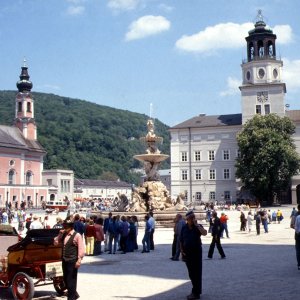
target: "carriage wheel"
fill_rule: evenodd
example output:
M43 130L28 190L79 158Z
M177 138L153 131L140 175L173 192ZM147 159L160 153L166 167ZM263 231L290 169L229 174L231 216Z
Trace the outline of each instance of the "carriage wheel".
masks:
M34 284L32 278L25 273L21 272L18 272L14 277L12 281L12 293L15 300L29 300L33 298L34 292Z
M64 295L66 288L66 286L62 277L61 280L53 282L54 287L58 295L60 296Z

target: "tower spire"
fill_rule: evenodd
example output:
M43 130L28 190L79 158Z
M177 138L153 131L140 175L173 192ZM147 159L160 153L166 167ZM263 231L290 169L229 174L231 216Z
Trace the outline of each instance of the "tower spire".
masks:
M26 63L27 63L26 59L24 57L23 64L23 65L21 69L21 73L19 77L20 79L17 83L16 85L18 89L19 92L30 92L33 86L31 81L30 80L29 81L30 77L28 73L28 68Z

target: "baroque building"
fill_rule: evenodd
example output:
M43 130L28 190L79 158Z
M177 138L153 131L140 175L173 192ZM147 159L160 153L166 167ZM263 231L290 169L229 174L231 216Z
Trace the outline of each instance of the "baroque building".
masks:
M188 201L201 201L205 202L218 201L236 202L240 192L240 183L235 177L235 160L239 154L236 136L242 129L243 124L257 114L266 115L270 113L274 113L282 117L286 115L296 124L294 139L298 152L300 152L300 110L286 110L285 101L286 86L282 79L283 62L276 54L276 34L267 27L259 11L254 28L248 32L246 39L247 47L247 58L242 63L242 84L240 88L241 93L242 113L225 115L214 115L208 116L204 114L199 115L170 128L171 140L171 194L174 199L181 193L185 194ZM300 203L300 176L293 176L290 192L280 195L281 202L292 203Z
M43 185L42 181L43 159L46 152L37 140L37 130L34 115L34 100L31 93L32 85L28 71L25 61L21 70L20 79L17 83L18 90L15 101L15 112L14 125L10 126L0 125L0 208L9 205L13 207L18 207L23 202L28 207L29 205L38 206L41 202L46 200L48 191L47 186Z

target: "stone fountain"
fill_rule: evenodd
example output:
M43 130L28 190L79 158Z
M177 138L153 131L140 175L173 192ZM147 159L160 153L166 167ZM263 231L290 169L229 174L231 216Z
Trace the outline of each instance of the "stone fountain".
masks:
M145 180L142 185L133 189L131 200L128 206L128 211L136 212L155 211L160 211L174 209L177 204L172 202L170 194L165 185L160 181L158 169L161 162L167 159L170 155L162 154L158 148L158 144L163 143L163 138L156 135L154 131L154 124L152 119L148 119L147 124L148 132L145 137L141 137L140 140L144 142L147 148L145 154L134 155L134 158L140 161L144 164L144 168L146 175Z

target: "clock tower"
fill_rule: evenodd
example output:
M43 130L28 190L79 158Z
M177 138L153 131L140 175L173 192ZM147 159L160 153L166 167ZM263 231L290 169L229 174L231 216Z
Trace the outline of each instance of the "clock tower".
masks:
M275 113L283 118L285 114L284 98L286 91L286 85L282 81L282 69L283 63L276 55L276 36L271 29L267 29L260 10L259 9L254 29L253 29L248 32L250 34L246 37L247 45L247 59L241 64L243 80L240 87L242 103L242 122L243 124L257 114L265 115L271 113Z

